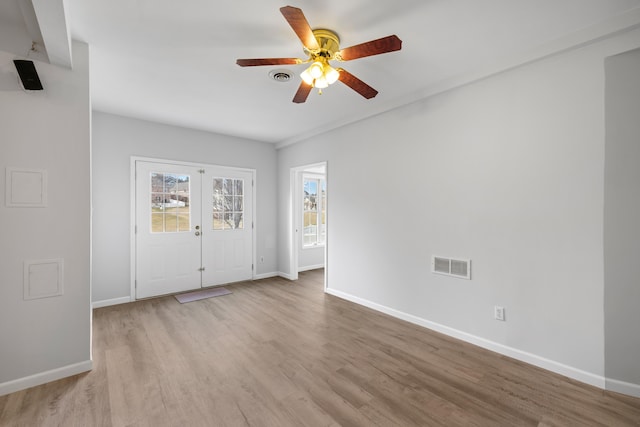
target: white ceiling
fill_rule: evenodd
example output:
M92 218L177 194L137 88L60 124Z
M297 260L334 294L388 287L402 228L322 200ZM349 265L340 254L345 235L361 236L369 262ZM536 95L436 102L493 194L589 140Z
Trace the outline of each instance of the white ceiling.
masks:
M71 37L90 44L92 104L95 110L285 145L359 119L365 118L455 86L615 32L640 25L640 0L401 0L372 2L364 0L326 0L322 2L257 0L230 2L195 0L55 0L63 4ZM304 57L300 41L278 10L286 4L302 8L312 28L328 28L338 32L343 48L395 33L404 43L401 51L346 62L340 65L379 91L378 97L367 100L339 82L324 90L320 97L314 90L304 104L292 104L304 65L277 67L239 67L234 63L237 58L284 57ZM0 25L15 25L10 16L22 0L2 0ZM269 71L280 68L291 70L296 78L286 84L269 80ZM32 0L37 9L42 0Z

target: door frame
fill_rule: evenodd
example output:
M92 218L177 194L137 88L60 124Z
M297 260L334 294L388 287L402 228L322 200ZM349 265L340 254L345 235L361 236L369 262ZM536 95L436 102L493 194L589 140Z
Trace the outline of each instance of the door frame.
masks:
M255 169L218 165L196 162L190 162L158 158L154 158L137 156L131 156L130 161L130 301L136 301L136 275L137 261L136 257L137 253L136 240L136 162L160 163L200 168L215 167L215 168L247 172L251 173L253 183L252 200L253 205L251 222L252 224L252 281L256 278L257 234L256 214L257 210L256 202L257 184L256 173Z
M325 172L324 176L326 187L325 214L325 230L326 228L324 251L324 286L325 292L328 288L329 250L329 235L330 201L329 167L327 161L314 163L290 168L290 215L289 228L290 232L289 275L288 279L293 280L298 280L298 253L300 246L301 239L299 235L299 231L301 227L302 207L302 175L310 169L320 167L324 167Z

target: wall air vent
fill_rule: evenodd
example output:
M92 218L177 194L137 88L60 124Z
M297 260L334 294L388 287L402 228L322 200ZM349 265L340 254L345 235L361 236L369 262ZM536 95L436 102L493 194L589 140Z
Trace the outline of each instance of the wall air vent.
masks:
M432 272L438 274L461 278L471 280L471 260L465 259L456 259L437 256L432 256Z

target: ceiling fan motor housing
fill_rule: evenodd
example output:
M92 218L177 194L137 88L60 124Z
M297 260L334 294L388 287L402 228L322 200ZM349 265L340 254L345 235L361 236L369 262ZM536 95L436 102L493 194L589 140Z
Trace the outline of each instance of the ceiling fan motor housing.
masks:
M305 46L304 49L305 54L310 55L312 59L319 57L323 57L328 60L335 59L335 54L340 51L339 44L340 40L338 35L333 31L326 29L314 29L313 33L320 47L317 51L311 50Z

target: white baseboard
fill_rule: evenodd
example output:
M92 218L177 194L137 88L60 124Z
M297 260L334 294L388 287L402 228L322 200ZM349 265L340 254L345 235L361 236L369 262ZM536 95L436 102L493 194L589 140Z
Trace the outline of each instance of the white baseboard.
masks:
M332 289L326 289L327 293L335 296L412 323L444 334L495 352L536 366L602 389L606 389L607 383L605 377L588 372L533 354L495 342L412 315L339 291ZM640 391L640 387L636 386L636 392Z
M263 273L254 275L253 280L257 280L270 278L279 276L279 273L277 272L270 272L268 273Z
M12 393L32 387L64 378L74 375L92 370L92 361L90 360L85 361L44 372L36 374L26 377L6 382L0 384L0 396Z
M132 302L131 298L127 296L128 297L123 297L106 300L96 301L92 303L92 307L93 309L126 303Z
M128 296L127 297L123 297L106 300L96 301L91 304L93 309L110 306L117 305L134 301L134 299ZM253 276L252 280L257 280L275 277L281 276L281 273L277 272L271 272L265 273L257 274Z
M280 272L279 271L277 275L286 279L290 280L294 280L294 276L288 273Z
M300 267L298 268L298 272L300 272L318 269L324 268L326 266L323 264L317 264L319 265L315 265Z
M606 389L611 391L640 398L640 385L612 379L606 378Z

